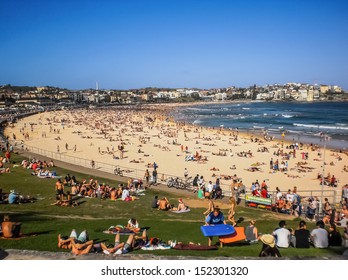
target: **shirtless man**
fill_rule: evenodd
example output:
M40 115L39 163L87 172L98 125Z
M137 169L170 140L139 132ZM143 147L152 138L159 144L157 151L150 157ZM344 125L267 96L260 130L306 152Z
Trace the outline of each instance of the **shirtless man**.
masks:
M165 197L164 197L158 201L158 210L167 210L172 208L170 202L169 204L169 200Z
M20 233L20 231L21 223L13 222L10 221L10 217L7 215L5 215L4 218L3 222L1 223L2 233L3 231L3 236L6 238L18 237Z
M57 192L57 196L58 195L60 200L63 200L64 190L64 186L61 181L62 180L58 179L55 185L55 188Z

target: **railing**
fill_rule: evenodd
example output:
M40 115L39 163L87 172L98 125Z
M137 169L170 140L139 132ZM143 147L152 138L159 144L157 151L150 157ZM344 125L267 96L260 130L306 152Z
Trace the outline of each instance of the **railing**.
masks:
M18 150L26 151L52 159L84 167L93 170L97 170L102 171L108 173L114 174L114 170L118 168L122 169L123 177L130 178L144 178L144 176L146 169L142 169L126 167L118 164L112 164L98 161L94 161L94 169L92 166L92 160L68 155L61 153L54 152L20 143L21 142L15 141L11 141L11 144ZM337 189L323 189L323 196L328 198L328 199L331 204L336 204L340 202L341 198L341 191ZM321 197L322 190L298 190L297 192L300 196L304 198L311 197ZM177 177L183 180L186 180L184 178L173 174L159 173L157 177L157 181L160 182L165 183L169 177ZM221 186L224 196L231 196L230 185L231 184L227 183L221 182ZM271 198L275 198L275 192L271 193ZM284 194L285 194L285 190L282 190Z
M92 170L97 170L113 174L116 168L120 168L122 171L123 177L130 178L143 178L145 174L146 168L142 169L126 167L118 164L112 164L98 161L94 161L94 169L92 166L92 160L68 155L61 153L46 150L41 148L30 146L20 142L16 141L10 141L14 148L20 151L26 151L35 154L43 156L53 160L57 160L68 163L91 169ZM175 175L176 174L159 173L157 177L157 182L166 182L169 177L177 178L184 180L186 178ZM225 196L229 196L231 194L229 190L229 185L222 183L221 186Z

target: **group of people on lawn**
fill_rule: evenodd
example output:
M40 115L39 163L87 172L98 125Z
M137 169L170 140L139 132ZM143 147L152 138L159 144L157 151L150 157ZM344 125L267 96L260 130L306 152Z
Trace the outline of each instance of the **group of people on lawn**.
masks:
M97 198L115 200L132 201L137 199L135 195L138 191L144 189L141 180L129 179L127 184L120 183L117 188L105 183L100 183L96 180L92 178L90 180L84 179L79 183L75 177L69 174L63 179L65 180L57 179L55 186L57 200L55 205L64 205L67 201L71 201L72 198L77 196L79 197L81 196L93 198ZM70 189L69 191L65 190L68 188Z

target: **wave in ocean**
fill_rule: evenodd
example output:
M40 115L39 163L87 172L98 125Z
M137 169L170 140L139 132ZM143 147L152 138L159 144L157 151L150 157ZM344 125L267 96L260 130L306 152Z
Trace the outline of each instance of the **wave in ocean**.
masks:
M293 123L294 126L310 128L324 129L341 130L348 130L348 127L338 126L322 125L306 124L297 123Z

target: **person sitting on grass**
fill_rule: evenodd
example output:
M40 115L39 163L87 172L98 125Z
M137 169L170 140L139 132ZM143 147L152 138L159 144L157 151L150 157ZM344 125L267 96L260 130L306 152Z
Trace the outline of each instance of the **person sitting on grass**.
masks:
M322 220L318 220L320 221L317 221L316 226L317 228L312 230L311 233L311 239L313 244L315 248L327 248L329 245L329 235L326 229L325 230L325 225L323 221Z
M140 237L139 237L134 234L130 234L126 242L120 242L120 235L118 232L117 235L116 233L114 246L111 248L104 243L101 243L101 249L103 250L104 254L124 254L128 253L134 249L139 247L144 246L148 243L148 238L146 230L145 229Z
M164 197L158 201L158 209L161 210L165 211L171 209L172 207L169 201L166 197Z
M256 221L254 220L250 220L249 223L249 227L248 225L245 229L246 238L247 242L252 243L257 243L258 241L258 230L256 226L255 225Z
M276 248L275 240L274 236L270 234L265 234L261 236L260 239L262 242L262 248L260 254L259 252L259 257L281 257L281 255L277 247Z
M128 222L126 226L126 228L133 230L134 232L138 232L140 230L138 220L137 222L136 218L131 218Z
M172 210L177 211L184 211L188 209L188 205L187 207L186 205L181 198L177 201L179 202L177 207L173 207Z
M8 203L11 204L17 204L21 201L19 201L20 199L19 195L14 191L16 190L10 190L10 194L8 196Z
M294 233L296 242L296 248L310 248L310 232L306 227L306 222L302 220L299 223L299 229L296 229Z
M10 221L10 219L9 215L4 215L4 218L2 223L1 224L2 231L3 237L8 238L12 238L19 237L20 233L21 223L15 222Z
M286 224L285 220L281 220L279 223L279 228L278 228L273 231L273 235L275 238L277 247L286 248L288 248L290 245L290 231L286 228Z
M342 242L342 237L340 233L336 228L336 225L332 223L333 224L330 224L329 232L329 236L328 243L329 241L329 246L341 246Z
M158 196L156 195L153 200L151 204L151 208L158 208L158 204L159 200L158 201Z

